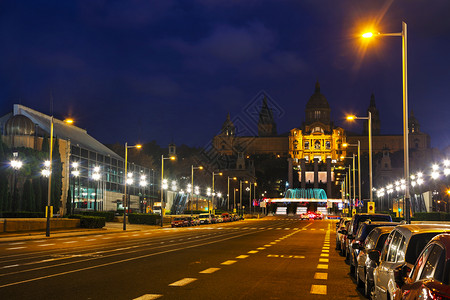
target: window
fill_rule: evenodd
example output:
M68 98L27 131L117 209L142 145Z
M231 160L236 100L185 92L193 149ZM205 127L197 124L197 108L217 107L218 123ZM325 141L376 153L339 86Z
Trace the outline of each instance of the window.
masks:
M331 145L330 141L326 141L326 149L331 149Z
M386 233L384 234L382 234L378 239L375 249L379 250L380 251L381 251L383 247L388 236L388 234Z
M411 270L411 274L410 278L411 278L413 282L417 280L415 279L418 278L418 275L422 268L433 246L432 244L431 246L427 247L422 253L422 255L418 258L414 267L412 271Z
M401 241L400 241L398 249L397 254L396 262L403 262L405 258L406 242L405 242L406 240L404 236L403 236Z
M320 140L316 140L314 144L314 148L316 149L320 149L321 148L321 144Z
M305 141L304 146L305 149L309 149L309 141Z
M375 241L377 233L376 233L373 229L369 234L367 238L366 239L365 244L365 248L369 250L374 248L375 244Z
M395 231L395 233L393 237L388 246L388 251L386 257L386 261L391 262L395 262L396 260L397 252L402 236L399 232Z
M405 261L411 264L415 263L418 257L427 244L434 236L438 234L439 233L424 233L420 234L416 234L411 237L408 246L407 251L406 249Z
M420 279L430 279L437 276L434 275L438 275L439 279L439 281L442 281L442 274L435 274L439 260L441 260L440 265L444 265L443 259L440 259L442 255L443 251L443 250L440 246L436 245L434 245L421 272ZM442 273L442 268L439 269L440 273Z

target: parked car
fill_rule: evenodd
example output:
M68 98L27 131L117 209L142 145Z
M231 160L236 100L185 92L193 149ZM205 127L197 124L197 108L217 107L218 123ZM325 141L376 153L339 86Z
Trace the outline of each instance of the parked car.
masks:
M350 227L347 233L347 238L345 242L345 248L346 258L350 261L351 245L352 245L354 240L360 223L365 222L365 221L370 219L372 221L383 221L392 222L392 218L390 215L384 214L373 214L363 213L360 213L353 215Z
M216 221L214 222L218 223L222 223L223 221L222 216L220 215L215 215L215 219Z
M211 224L211 215L209 214L200 214L199 216L199 220L200 224Z
M340 255L346 257L347 248L346 247L346 241L348 236L348 232L350 228L351 224L351 219L350 221L345 223L345 225L344 229L341 229L339 233L340 233Z
M355 275L355 278L358 279L356 272L358 271L357 264L357 257L360 251L360 250L364 248L364 242L368 235L374 228L382 226L391 226L393 227L401 224L397 222L373 222L369 220L365 222L360 224L358 231L352 244L350 248L349 262L350 268L350 273ZM357 279L357 283L359 283L358 281Z
M184 227L188 226L188 222L186 218L182 217L177 217L172 220L171 225L173 227Z
M222 216L223 222L228 222L232 221L230 219L230 215L227 213L222 213Z
M303 220L309 220L310 218L309 214L306 212L301 214L300 215L300 219Z
M347 224L350 222L351 218L347 217L342 217L338 223L337 221L336 227L337 225L336 232L336 250L340 250L341 248L340 238L342 234L341 232L344 228L345 229L346 224Z
M401 269L396 275L396 284L402 288L395 291L394 299L450 299L450 234L441 234L434 237L427 245L418 258L409 276L404 278Z
M397 287L396 278L395 274L400 270L405 275L409 273L420 254L430 240L435 236L441 233L450 232L450 225L432 224L410 224L396 226L389 235L381 252L374 250L368 251L369 258L374 261L377 265L374 271L374 295L377 300L382 299L392 299Z

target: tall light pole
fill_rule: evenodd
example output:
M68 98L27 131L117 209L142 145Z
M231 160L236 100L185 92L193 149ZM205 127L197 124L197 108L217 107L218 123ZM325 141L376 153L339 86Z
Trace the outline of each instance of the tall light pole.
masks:
M350 165L349 168L349 176L351 171L353 172L352 176L353 184L353 200L350 201L350 207L352 210L355 205L354 200L355 202L356 196L356 177L355 170L356 172L355 163L355 154L353 154L352 157L347 157L341 156L341 159L347 158L351 158L353 167L352 170L351 169ZM349 181L349 188L351 184L350 183L350 178ZM352 215L353 215L353 211L349 214ZM349 192L350 195L352 193L350 192ZM351 191L351 189L349 190ZM350 196L351 198L351 195Z
M354 146L358 147L357 153L358 161L358 193L359 201L362 201L361 190L361 168L360 151L360 142L358 139L357 143L358 142L357 144L349 144L345 143L344 142L343 147L347 147Z
M97 196L99 180L100 180L101 176L99 172L100 172L100 168L99 166L95 166L93 170L92 178L96 183L95 193L94 198L94 211L97 211Z
M163 186L164 176L164 160L175 160L176 157L174 156L170 156L166 158L162 154L161 163L161 191L160 189L161 197L161 227L163 227L164 208L164 190Z
M408 108L407 65L407 24L404 22L402 22L402 31L399 33L378 33L374 35L373 33L364 33L362 37L369 38L375 36L398 36L402 37L402 79L403 101L403 132L404 154L404 177L406 182L405 185L405 219L407 223L411 223L410 208L410 190L409 183L410 179L409 174L409 139L408 135L409 131L408 124Z
M17 186L18 171L19 171L23 164L23 162L17 159L18 155L18 152L14 152L13 155L14 159L10 161L10 164L14 171L13 174L13 191L12 193L13 197L12 201L13 201L12 209L13 211L17 210L14 208L18 208L21 209L19 201L19 198L15 198Z
M72 213L74 213L75 207L75 184L76 178L80 175L80 171L78 169L79 163L77 162L73 162L72 165L73 170L72 173L73 188L72 189L72 198L71 209Z
M144 197L145 193L145 188L147 185L148 184L146 179L146 175L144 174L143 173L140 177L140 179L139 186L143 189L143 193L141 193L141 196ZM141 214L143 211L143 206L142 199L140 199L140 204ZM148 203L146 203L146 207L145 211L147 214L147 209ZM148 202L148 199L147 200Z
M227 209L229 212L230 208L230 203L229 199L230 195L230 179L234 180L238 180L237 179L236 177L228 177L227 180L228 184L227 191Z
M47 210L46 231L46 236L49 237L50 235L50 214L51 208L50 210L51 200L51 184L52 166L53 136L53 116L51 116L50 137L49 161L48 170L48 190L47 205L46 212Z
M373 202L373 180L372 159L372 122L371 113L372 112L368 111L368 117L357 117L353 115L349 116L347 116L347 120L365 119L368 120L368 130L369 156L369 181L370 187L369 196L370 202Z
M221 172L216 172L218 173L212 172L212 202L211 200L212 204L214 210L214 201L215 191L215 187L214 182L215 184L214 177L217 176L221 176L224 174ZM210 213L209 200L208 202L208 214Z
M139 149L142 148L142 145L138 144L130 146L129 147L127 141L125 144L125 165L124 167L125 171L124 176L124 198L123 205L124 209L123 224L123 229L125 232L126 228L126 214L127 208L129 209L131 201L127 201L127 182L128 178L127 169L128 160L127 162L128 150L130 148L135 148Z
M198 166L194 167L195 166L191 165L191 190L189 191L190 195L190 199L191 213L191 218L193 215L193 208L192 210L193 205L192 196L194 192L194 170L198 169L201 170L204 168L202 166ZM196 205L196 209L198 212L198 197L197 200Z

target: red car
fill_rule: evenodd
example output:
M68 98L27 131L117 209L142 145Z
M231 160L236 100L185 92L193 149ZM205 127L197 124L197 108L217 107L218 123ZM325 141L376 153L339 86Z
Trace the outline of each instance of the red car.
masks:
M394 295L394 299L450 299L450 234L446 233L435 236L422 251L408 277L404 277L408 272L407 267L400 267L394 272L397 285L402 288L397 289Z
M180 217L175 217L171 223L171 226L174 227L181 227L190 226L189 221L185 218Z

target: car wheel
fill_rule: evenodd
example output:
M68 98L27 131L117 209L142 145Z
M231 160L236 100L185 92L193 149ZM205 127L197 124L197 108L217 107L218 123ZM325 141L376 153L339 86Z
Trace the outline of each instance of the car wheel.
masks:
M365 286L364 290L365 296L369 299L374 299L374 292L375 292L374 288L374 284L368 280L367 275L366 273L364 288Z

